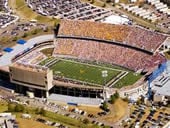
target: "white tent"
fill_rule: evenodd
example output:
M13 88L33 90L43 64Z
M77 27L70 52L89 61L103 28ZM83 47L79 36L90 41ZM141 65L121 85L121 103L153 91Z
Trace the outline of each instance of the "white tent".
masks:
M103 22L105 23L116 24L127 24L129 21L129 19L127 18L116 15L112 15L110 16L106 18L105 18Z

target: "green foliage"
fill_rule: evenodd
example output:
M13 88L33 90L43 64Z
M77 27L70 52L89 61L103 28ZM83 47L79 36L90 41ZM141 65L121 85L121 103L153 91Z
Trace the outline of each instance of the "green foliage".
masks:
M109 126L105 126L102 128L112 128Z
M15 110L15 105L14 105L10 103L8 103L8 111L10 112L14 112Z
M22 38L26 38L28 35L28 33L24 33L22 37Z
M20 104L16 104L8 103L8 111L11 112L24 112L25 108L24 106Z
M30 102L31 101L27 100L26 103L29 104Z
M104 102L102 107L105 112L108 108L108 106L107 102Z
M83 121L84 124L89 124L90 123L89 119L85 118Z
M115 103L116 99L117 98L113 95L110 97L110 101L113 105Z
M32 31L32 34L35 35L38 33L38 30L36 29Z
M46 114L46 110L45 110L42 108L41 107L39 114L43 115L44 117Z
M132 85L133 84L143 76L139 74L135 74L134 72L130 71L129 72L129 73L120 80L113 86L116 88L120 88L124 86Z
M24 112L25 109L23 105L17 104L15 107L15 112Z
M12 41L17 41L18 39L18 37L16 36L14 37L13 37Z
M106 4L107 3L111 2L111 0L106 0Z
M119 98L119 94L117 90L114 95L117 100Z
M93 0L91 0L90 4L94 4L95 1Z
M142 102L141 98L140 100L139 98L136 103L138 105L140 105Z
M119 93L116 91L112 96L111 94L110 101L113 105L115 102L119 97Z
M86 126L82 121L71 118L61 115L59 115L55 113L47 111L45 117L49 118L53 120L56 120L58 122L62 122L60 123L66 124L77 127L78 128L83 127L84 128L84 126Z
M46 116L46 110L45 110L42 108L36 108L35 110L35 114L39 114L43 116Z

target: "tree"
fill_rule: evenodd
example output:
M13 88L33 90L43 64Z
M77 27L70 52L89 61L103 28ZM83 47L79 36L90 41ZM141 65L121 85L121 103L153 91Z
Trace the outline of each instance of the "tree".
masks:
M91 0L90 4L92 4L96 1L93 0Z
M102 107L104 111L107 111L108 107L108 104L105 102L104 102Z
M28 36L28 33L24 33L22 37L24 38Z
M103 3L102 7L106 7L106 3Z
M18 37L16 36L11 40L13 41L17 41L18 39Z
M8 111L10 112L14 112L15 110L15 106L13 104L9 103L8 104Z
M41 107L39 114L43 115L44 117L46 115L46 111L42 108Z
M113 95L110 97L110 101L113 105L115 103L116 99L117 98Z
M37 34L38 30L36 29L32 31L33 36L34 35Z
M84 125L85 124L89 124L90 121L86 118L83 120Z
M40 114L40 108L36 108L35 110L35 114Z
M23 112L25 109L23 105L17 104L15 107L15 112Z
M106 0L106 4L107 3L111 2L111 0Z
M115 102L119 97L119 93L117 91L112 95L111 95L110 99L110 103L114 104Z
M138 105L140 105L142 103L141 99L138 99L136 103Z
M119 98L119 94L117 90L114 95L117 100Z
M25 102L28 104L30 104L30 101L28 100Z

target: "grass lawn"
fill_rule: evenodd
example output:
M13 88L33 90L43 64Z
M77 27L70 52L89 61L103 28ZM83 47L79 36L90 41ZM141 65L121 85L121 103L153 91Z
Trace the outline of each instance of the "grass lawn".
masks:
M19 127L22 128L53 128L55 127L44 125L46 124L41 123L31 119L29 119L17 118L17 122L19 123Z
M47 111L46 111L44 115L42 115L36 114L37 111L38 110L32 107L26 107L25 105L24 109L25 108L23 113L26 113L31 114L31 119L22 119L21 117L22 113L20 112L12 112L15 116L16 114L16 119L19 124L19 127L22 128L54 128L51 126L49 126L42 123L36 121L37 118L39 118L47 120L54 122L57 122L69 127L70 128L94 128L94 125L90 123L88 124L84 124L83 121L75 119L65 116L55 113ZM8 109L8 104L6 102L2 101L0 101L0 112L4 112L8 110L7 107ZM14 108L16 104L12 104L12 105Z
M8 110L7 103L4 101L0 101L0 112L4 112Z
M124 86L132 85L133 84L143 76L139 74L135 74L135 73L130 71L127 75L117 82L114 86L116 88L120 88Z
M69 110L71 111L72 109L77 108L80 110L86 111L88 115L89 114L92 114L97 115L98 113L103 111L100 107L86 106L75 106L77 107L73 106L69 106Z
M53 69L54 74L68 78L74 79L78 80L102 85L104 83L104 79L102 77L102 73L100 73L104 70L107 70L108 72L108 77L106 77L106 81L108 82L109 81L120 73L120 71L105 67L96 66L92 65L87 65L82 63L78 63L71 61L61 60L59 61L50 68Z
M50 57L40 62L39 65L43 66L54 59L54 57Z
M142 77L143 76L139 74L135 74L134 72L128 70L121 67L111 65L107 64L97 64L91 63L91 66L87 65L83 63L77 63L76 60L72 61L66 60L61 60L57 62L57 63L50 67L56 75L60 76L64 76L64 77L73 79L87 82L97 84L103 85L104 80L101 75L102 75L101 71L103 70L107 70L108 72L107 82L109 81L119 74L121 72L118 70L123 70L128 72L128 74L118 81L113 87L116 88L121 88L124 86L132 85ZM40 62L39 65L43 66L44 65L54 59L53 57L50 57ZM47 49L46 51L42 51L47 53L48 51ZM96 65L97 67L93 66Z

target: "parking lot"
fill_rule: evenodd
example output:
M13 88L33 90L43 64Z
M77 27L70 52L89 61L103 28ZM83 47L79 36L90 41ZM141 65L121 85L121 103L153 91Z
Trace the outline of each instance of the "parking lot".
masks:
M169 111L165 109L161 109L154 107L148 107L144 105L136 105L134 106L133 106L130 114L128 119L124 120L122 123L125 128L139 127L146 128L156 127L157 126L161 128L162 127L170 121L170 115Z

